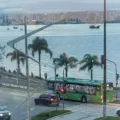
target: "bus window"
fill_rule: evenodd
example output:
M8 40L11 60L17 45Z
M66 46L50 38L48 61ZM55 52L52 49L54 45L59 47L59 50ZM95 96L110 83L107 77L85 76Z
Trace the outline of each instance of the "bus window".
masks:
M69 92L70 90L70 85L68 84L66 84L66 91Z
M56 83L56 90L59 90L61 88L60 83Z
M90 86L89 87L89 94L91 95L95 95L96 93L96 87Z

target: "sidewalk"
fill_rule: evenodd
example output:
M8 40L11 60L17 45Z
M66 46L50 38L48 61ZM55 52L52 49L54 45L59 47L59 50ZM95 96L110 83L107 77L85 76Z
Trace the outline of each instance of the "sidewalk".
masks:
M50 119L48 120L95 120L95 119L103 116L103 106L101 105L88 104L84 105L86 104L80 104L82 105L73 106L75 107L71 107L65 108L72 111L72 113L63 115L60 115ZM116 116L116 109L120 107L120 104L111 104L113 103L107 105L106 115L109 116Z
M96 115L98 114L94 115L90 114L91 115L86 115L86 114L82 112L83 113L77 112L72 112L74 113L63 115L62 115L49 119L50 120L94 120L99 117L100 117L100 115Z

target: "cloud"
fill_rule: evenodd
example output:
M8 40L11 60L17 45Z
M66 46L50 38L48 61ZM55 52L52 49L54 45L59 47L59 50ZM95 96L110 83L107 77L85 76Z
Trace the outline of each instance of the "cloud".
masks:
M34 1L30 0L9 0L11 1L7 0L0 0L0 10L2 10L2 12L10 12L8 13L12 12L16 13L20 12L27 13L46 12L58 12L75 11L86 10L84 11L91 10L103 10L103 0L32 0ZM119 9L118 5L120 5L120 0L108 0L107 3L107 8L110 9L114 9L118 8Z

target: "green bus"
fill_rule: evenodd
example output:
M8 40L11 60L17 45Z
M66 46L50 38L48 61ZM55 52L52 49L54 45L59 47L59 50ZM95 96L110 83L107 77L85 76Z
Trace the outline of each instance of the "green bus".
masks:
M55 82L54 78L51 78L47 80L48 88L48 90L52 90L54 91L62 98L64 94L64 99L80 101L84 103L90 102L93 103L103 103L103 81L97 80L89 80L73 78L64 78L64 81L62 77L57 77L56 80L56 89L55 86ZM113 96L114 98L113 91L113 83L111 82L107 82L106 86L107 90L107 98L106 96L107 102L113 102ZM63 88L67 91L63 94L60 91L60 89L64 89Z

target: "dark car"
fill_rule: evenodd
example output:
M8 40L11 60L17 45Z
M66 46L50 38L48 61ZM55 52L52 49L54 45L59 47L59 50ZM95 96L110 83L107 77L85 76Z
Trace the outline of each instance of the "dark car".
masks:
M60 99L58 95L56 94L43 94L41 95L37 98L34 100L36 105L42 104L49 105L59 105Z
M9 111L8 112L4 106L0 106L0 120L10 120L11 118L11 113Z
M119 116L120 118L120 108L118 108L116 112L117 116Z

